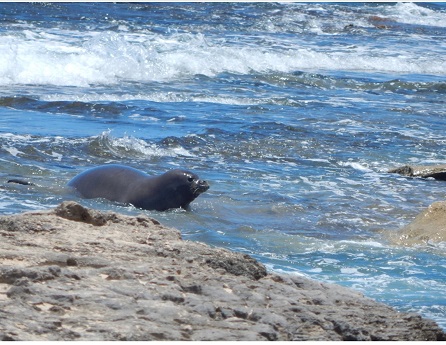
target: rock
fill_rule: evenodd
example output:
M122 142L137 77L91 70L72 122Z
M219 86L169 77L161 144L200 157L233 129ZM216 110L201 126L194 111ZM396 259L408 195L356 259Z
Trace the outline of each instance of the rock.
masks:
M413 177L429 178L430 177L439 180L446 180L446 164L441 165L423 166L416 166L406 165L398 168L392 169L387 172L391 173L397 173L404 176Z
M389 236L390 241L395 244L408 246L420 244L425 244L429 242L442 242L446 241L446 201L440 201L432 204L418 215L412 222L398 231L390 233Z
M145 216L133 217L91 210L73 202L64 202L54 210L0 217L0 340L223 340L446 340L446 334L432 321L413 314L400 313L389 307L364 297L360 293L335 285L320 283L300 276L268 274L263 265L246 255L183 240L178 230L168 228Z

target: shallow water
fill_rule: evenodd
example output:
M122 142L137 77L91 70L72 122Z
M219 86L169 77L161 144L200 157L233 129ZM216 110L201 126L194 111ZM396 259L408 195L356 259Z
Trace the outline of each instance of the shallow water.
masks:
M0 3L0 176L1 180L0 213L8 214L51 207L67 199L79 200L64 187L71 177L91 166L120 162L156 175L176 167L188 168L210 182L212 188L192 203L191 211L149 212L100 200L82 200L83 205L130 214L147 213L165 224L179 228L185 238L248 253L265 263L272 270L298 274L351 287L400 310L417 312L436 320L446 330L446 259L444 242L403 249L389 244L383 235L408 223L433 201L444 200L443 181L409 179L385 173L388 169L405 164L444 164L446 69L446 9L444 4L375 4L173 3L117 3L72 3L40 4ZM40 186L34 187L5 184L10 177L27 178Z

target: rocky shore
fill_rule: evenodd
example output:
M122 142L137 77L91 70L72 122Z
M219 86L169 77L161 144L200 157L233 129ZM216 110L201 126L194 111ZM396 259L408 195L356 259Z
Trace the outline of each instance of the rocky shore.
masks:
M424 210L409 224L398 231L387 232L387 237L393 244L400 245L411 246L416 245L442 242L446 242L446 201L439 201L432 204ZM395 173L412 178L431 178L442 181L446 181L446 164L438 165L407 165L392 169L387 172L391 173Z
M407 165L392 169L387 172L391 173L395 173L399 174L403 176L411 177L428 178L433 178L437 180L446 180L446 164L439 165Z
M360 293L335 285L321 283L299 276L268 273L263 265L246 255L208 246L204 244L182 240L179 230L168 228L145 216L132 217L87 209L74 202L65 202L53 210L0 217L0 340L446 340L446 334L432 321L413 314L403 313L364 297Z
M432 204L424 210L409 224L399 230L388 233L388 238L393 244L409 246L424 244L443 242L446 242L446 201L440 201Z

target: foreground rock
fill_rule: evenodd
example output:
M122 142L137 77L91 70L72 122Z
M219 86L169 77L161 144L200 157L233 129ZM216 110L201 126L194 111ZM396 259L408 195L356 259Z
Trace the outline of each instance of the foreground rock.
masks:
M55 210L0 217L0 339L7 340L446 340L446 334L433 322L413 314L399 313L387 306L375 302L354 291L334 285L319 283L302 277L268 274L263 266L248 256L194 242L183 241L177 230L164 227L156 221L144 216L132 217L89 210L73 202L65 202Z
M389 235L390 239L394 244L410 246L420 244L446 242L446 201L441 201L439 202L435 202L417 216L414 221L409 224L398 231Z
M397 173L401 175L410 177L433 178L439 180L446 180L446 164L441 165L429 165L425 166L415 165L406 165L398 168L392 169L387 172L391 173Z

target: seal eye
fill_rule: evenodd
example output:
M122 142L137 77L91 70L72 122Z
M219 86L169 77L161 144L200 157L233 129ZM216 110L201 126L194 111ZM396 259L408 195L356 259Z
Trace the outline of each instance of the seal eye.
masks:
M194 179L192 176L188 176L187 180L189 180L187 181L191 183L195 180Z

